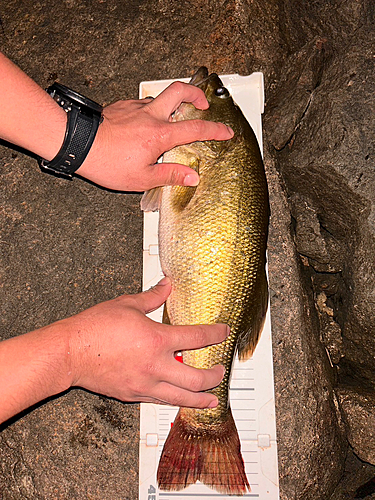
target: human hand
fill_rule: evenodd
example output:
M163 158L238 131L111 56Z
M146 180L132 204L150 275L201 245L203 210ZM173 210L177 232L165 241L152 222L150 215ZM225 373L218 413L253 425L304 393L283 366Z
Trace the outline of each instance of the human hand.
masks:
M154 99L119 101L104 108L104 121L99 127L94 143L85 161L77 171L78 174L106 188L125 191L142 191L163 185L198 185L199 175L189 167L178 164L156 163L158 158L165 152L178 145L204 140L227 140L233 136L233 131L224 124L200 120L190 120L171 123L171 115L182 102L189 102L199 109L207 109L209 105L203 91L197 87L180 82L175 82Z
M125 295L93 307L73 317L63 321L70 332L70 342L71 386L80 386L94 392L130 402L152 402L200 408L213 407L217 405L217 398L213 394L201 392L215 387L221 382L224 372L223 366L218 365L206 370L194 368L177 361L174 356L178 350L195 349L222 342L229 332L225 325L174 326L157 323L146 317L146 313L156 309L166 301L171 289L170 281L166 278L152 289L135 295Z

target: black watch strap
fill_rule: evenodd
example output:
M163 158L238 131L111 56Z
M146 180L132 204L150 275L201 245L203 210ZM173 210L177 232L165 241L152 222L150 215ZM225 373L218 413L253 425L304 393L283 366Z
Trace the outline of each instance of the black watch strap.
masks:
M102 107L96 103L78 94L64 86L56 83L46 90L67 113L67 127L63 143L58 153L50 162L40 158L39 163L42 170L64 176L70 178L82 164L86 157L94 141L99 125L102 120Z

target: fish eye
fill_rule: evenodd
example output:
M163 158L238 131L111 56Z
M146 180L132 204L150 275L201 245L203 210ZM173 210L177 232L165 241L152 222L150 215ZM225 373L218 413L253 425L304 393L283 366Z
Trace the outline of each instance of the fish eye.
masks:
M229 96L229 94L228 90L224 87L220 87L215 90L215 95L221 98L225 98Z

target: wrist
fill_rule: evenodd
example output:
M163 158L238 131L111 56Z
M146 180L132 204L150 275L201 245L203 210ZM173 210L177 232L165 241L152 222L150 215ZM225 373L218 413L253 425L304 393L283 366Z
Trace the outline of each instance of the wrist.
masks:
M44 380L45 397L56 395L69 389L72 385L72 368L70 352L70 332L64 320L62 320L30 333L30 345L35 348L34 356L35 364L34 371L36 380ZM45 378L42 377L45 370Z
M100 347L100 338L95 334L94 325L95 318L91 317L91 308L78 315L66 319L68 338L68 355L66 359L66 372L69 374L66 380L70 387L81 387L94 392L99 392L100 376L100 369L102 362L102 353Z
M81 166L77 170L75 173L87 179L100 184L101 180L101 177L106 166L106 158L107 156L105 152L106 148L106 144L108 144L108 130L109 122L105 115L105 108L103 114L103 120L98 129L92 145L86 157Z
M43 111L41 106L41 113L44 117L40 121L36 127L34 132L31 132L29 141L30 143L29 147L24 147L27 149L47 161L51 161L58 153L63 143L66 131L67 123L67 114L49 95L45 93L45 97L41 98L44 102ZM40 91L45 92L41 88Z
M40 167L48 172L64 176L70 178L79 168L86 158L92 146L102 119L103 107L90 99L63 85L56 82L46 90L47 92L54 100L67 114L67 125L63 143L58 153L50 162L43 158L39 159Z
M44 337L45 347L45 355L46 363L49 367L49 373L52 374L51 379L52 383L50 388L51 396L65 391L72 387L73 383L73 369L70 342L71 332L66 320L64 319L51 324L39 330L41 337Z

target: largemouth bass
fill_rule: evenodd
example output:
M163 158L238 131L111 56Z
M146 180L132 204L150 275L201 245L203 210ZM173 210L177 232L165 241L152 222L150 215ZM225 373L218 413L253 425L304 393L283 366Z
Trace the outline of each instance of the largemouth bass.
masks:
M172 291L165 305L163 321L174 325L227 323L231 330L230 336L221 344L183 353L183 362L194 367L208 368L220 363L225 366L226 372L220 385L212 390L219 400L219 405L213 409L180 409L164 446L157 474L160 490L180 490L198 480L222 493L240 496L250 489L245 472L238 434L230 408L228 392L232 365L237 351L241 360L249 358L255 349L264 321L268 300L268 290L265 270L269 209L267 184L261 156L256 138L250 126L217 75L201 67L189 82L203 90L210 105L209 109L202 111L185 102L175 113L174 120L201 119L223 122L233 128L235 135L228 141L205 141L177 147L164 155L164 161L188 165L198 171L201 180L197 187L167 186L146 192L141 203L144 210L160 210L159 233L159 252L163 272L172 280Z

